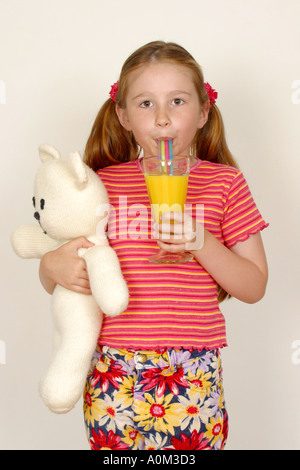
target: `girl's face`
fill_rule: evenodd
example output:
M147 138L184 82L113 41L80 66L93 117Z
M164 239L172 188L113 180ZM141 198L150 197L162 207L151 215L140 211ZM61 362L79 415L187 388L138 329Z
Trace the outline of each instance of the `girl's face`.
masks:
M122 126L128 131L132 131L136 141L144 149L144 157L155 156L158 151L158 140L173 140L173 154L189 156L190 152L190 146L197 131L204 126L208 118L209 106L209 101L201 107L196 89L192 77L192 73L187 67L171 63L164 63L156 62L142 67L130 74L128 78L128 89L125 108L115 107Z

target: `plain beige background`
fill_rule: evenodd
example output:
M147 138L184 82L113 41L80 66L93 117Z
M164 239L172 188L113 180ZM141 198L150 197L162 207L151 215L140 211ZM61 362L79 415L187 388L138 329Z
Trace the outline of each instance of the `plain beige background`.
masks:
M74 150L82 151L96 114L114 82L124 61L131 52L144 43L158 39L177 42L187 48L202 65L206 79L219 93L218 104L224 118L229 145L246 177L258 206L271 227L262 232L271 271L266 297L256 305L246 305L233 299L222 306L227 322L229 348L223 350L225 392L230 420L229 449L300 449L300 318L299 295L299 179L300 175L299 134L300 101L299 32L300 0L185 0L126 0L0 0L0 126L1 194L0 419L0 449L88 449L83 422L81 403L67 416L52 415L43 405L38 395L38 381L46 366L51 352L52 329L49 297L41 288L38 278L38 261L19 260L10 248L10 233L20 224L34 222L31 201L34 174L39 165L37 148L40 143L52 143L65 155Z

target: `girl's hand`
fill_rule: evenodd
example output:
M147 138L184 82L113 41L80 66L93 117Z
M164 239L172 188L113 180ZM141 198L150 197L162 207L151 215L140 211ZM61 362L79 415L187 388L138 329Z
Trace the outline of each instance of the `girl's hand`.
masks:
M195 259L226 292L232 296L244 302L250 303L254 303L260 300L264 296L268 278L268 268L265 254L260 232L250 235L247 240L236 243L233 247L229 249L199 223L188 215L175 212L164 214L160 223L154 225L159 246L165 251L170 252L177 252L188 251L193 253Z
M169 212L162 215L159 224L155 222L153 236L157 238L160 248L168 252L176 253L185 251L192 252L199 251L203 247L204 239L204 227L194 219L185 213L177 212Z
M91 295L88 275L85 260L77 254L80 248L89 248L95 245L82 236L69 242L63 245L59 248L53 251L46 253L42 258L40 264L40 280L45 289L48 293L52 294L57 283L58 284L70 290L87 295Z

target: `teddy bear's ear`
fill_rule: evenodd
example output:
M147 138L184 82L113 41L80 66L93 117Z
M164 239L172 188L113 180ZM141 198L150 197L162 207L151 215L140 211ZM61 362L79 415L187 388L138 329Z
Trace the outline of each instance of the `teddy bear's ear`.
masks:
M88 175L86 169L86 167L82 160L81 155L77 152L75 152L70 154L67 160L70 168L72 172L76 179L77 187L81 190L85 188L88 182Z
M43 144L39 146L39 153L41 161L44 163L50 160L56 160L60 159L60 154L58 150L51 146L47 144Z

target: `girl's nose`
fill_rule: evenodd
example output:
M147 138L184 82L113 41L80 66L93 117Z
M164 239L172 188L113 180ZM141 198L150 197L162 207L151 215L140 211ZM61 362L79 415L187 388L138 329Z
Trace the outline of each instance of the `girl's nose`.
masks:
M161 109L158 109L156 117L156 125L160 127L167 127L170 123L170 119L169 115L165 109L163 108L159 108Z

